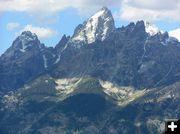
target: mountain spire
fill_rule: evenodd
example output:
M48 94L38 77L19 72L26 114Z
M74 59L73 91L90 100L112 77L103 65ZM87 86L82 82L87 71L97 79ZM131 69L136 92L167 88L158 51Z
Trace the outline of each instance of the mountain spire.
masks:
M111 12L108 8L104 7L102 7L102 8L88 19L82 24L77 27L72 38L72 41L78 42L91 43L96 42L94 41L99 40L103 41L115 28L114 20Z

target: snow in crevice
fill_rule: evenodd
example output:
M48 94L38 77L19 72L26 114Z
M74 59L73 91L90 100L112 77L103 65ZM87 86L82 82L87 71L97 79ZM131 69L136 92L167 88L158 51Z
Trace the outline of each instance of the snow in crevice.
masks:
M47 61L47 59L45 55L43 55L44 67L44 68L48 68Z
M164 41L161 41L160 43L165 46L169 44L171 41L169 38Z
M31 46L32 44L29 42L36 40L37 38L37 36L36 35L29 32L23 32L19 37L19 38L21 42L21 47L20 51L24 53L25 52L26 52L27 47Z
M61 59L61 55L59 53L58 57L54 63L55 64L59 63L60 59Z
M142 63L144 58L146 55L146 47L149 41L149 37L147 37L143 47L143 53L141 59L141 63Z
M20 40L21 40L22 48L19 50L22 52L26 52L26 48L29 46L27 46L27 42L31 41L32 39L25 37L21 37Z
M66 43L66 44L63 49L62 49L58 55L58 56L54 63L55 64L59 63L61 59L61 55L65 50L68 46L68 43Z
M143 58L144 58L146 53L146 49L147 41L146 41L143 47L144 53L143 51L142 60L143 62Z
M24 53L25 51L26 53L26 49L27 47L23 41L22 42L22 48L19 50Z
M67 43L61 51L61 54L68 46L68 45Z

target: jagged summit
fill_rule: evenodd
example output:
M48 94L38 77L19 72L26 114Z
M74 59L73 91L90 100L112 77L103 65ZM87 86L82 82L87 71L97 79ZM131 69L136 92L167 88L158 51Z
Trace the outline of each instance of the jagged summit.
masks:
M89 43L87 44L95 42L97 40L101 40L101 41L105 39L115 28L114 20L111 12L108 8L104 7L103 6L98 12L93 15L82 24L78 25L76 29L75 30L74 34L71 39L71 41L76 42L80 42Z
M37 35L29 31L25 31L23 32L13 41L12 46L8 49L6 51L2 56L1 59L2 57L2 59L6 57L7 58L14 57L18 58L16 57L22 57L20 56L25 54L25 55L29 53L33 54L33 53L41 51L44 47L43 43L42 45L37 36Z
M17 37L13 43L12 47L14 48L12 49L18 49L22 52L24 53L28 47L33 45L34 44L40 44L40 40L39 42L37 35L36 34L29 31L25 31L23 32Z
M149 36L153 36L159 33L162 33L162 31L157 27L153 24L147 21L141 20L140 20L136 22L130 22L127 26L128 29L131 29L132 32L135 28L135 26L138 31L142 30L148 34Z
M29 31L23 31L14 41L11 48L11 52L12 50L17 51L19 51L23 53L25 53L28 49L29 47L33 47L35 49L41 49L43 46L40 42L36 34Z
M36 34L31 32L32 31L23 31L20 36L26 36L27 38L27 36L31 38L37 38L37 35Z
M17 39L21 40L23 43L29 43L27 42L38 40L38 38L36 34L31 32L32 31L23 31L18 37Z
M73 36L68 39L67 42L64 47L66 49L68 45L72 44L71 45L76 47L79 48L83 45L85 44L89 44L93 43L97 41L103 41L112 33L116 30L115 24L111 11L106 7L102 7L101 9L96 12L96 13L86 20L83 24L79 24L74 31L74 32ZM141 20L139 21L135 22L137 23L132 22L126 27L127 33L132 34L135 36L140 37L140 35L135 35L138 31L138 33L143 35L143 33L145 37L147 35L144 33L147 33L148 37L158 36L158 38L162 38L161 36L165 33L156 26L148 21ZM165 45L169 44L169 42L177 42L176 39L172 38L169 37L161 39L160 40L164 46ZM135 33L130 33L133 32Z

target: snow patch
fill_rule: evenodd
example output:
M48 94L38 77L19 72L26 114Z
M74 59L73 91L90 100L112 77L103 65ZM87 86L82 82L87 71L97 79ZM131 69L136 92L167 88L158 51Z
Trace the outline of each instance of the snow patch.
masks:
M57 90L57 94L61 97L59 98L62 99L66 98L69 94L73 92L74 90L75 85L76 85L80 78L66 78L64 79L56 79L55 81L56 85L55 89Z
M3 106L2 107L1 111L4 111L5 109L10 111L14 111L18 106L22 105L23 102L22 101L20 98L21 98L21 94L17 94L11 91L12 92L10 92L3 96L2 101Z
M157 102L161 102L167 99L173 99L171 100L175 99L175 94L174 96L173 92L169 91L170 92L167 92L161 95L157 100Z
M145 89L143 90L135 90L134 88L130 87L121 87L115 84L108 81L104 81L100 80L100 82L101 86L105 89L104 90L105 93L113 98L118 101L118 105L123 106L128 104L138 98L142 96L150 90Z
M43 55L44 67L44 68L48 68L47 61L47 59L45 55Z
M55 64L59 63L59 62L61 59L61 55L65 50L68 46L68 43L66 43L66 44L59 54L58 57L54 63Z

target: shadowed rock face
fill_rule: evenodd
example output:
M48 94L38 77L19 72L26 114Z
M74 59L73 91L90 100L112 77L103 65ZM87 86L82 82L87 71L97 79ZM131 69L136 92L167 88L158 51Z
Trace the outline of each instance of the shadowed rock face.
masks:
M178 60L180 56L179 52L180 50L179 43L170 42L166 41L170 39L166 32L163 34L159 33L153 36L149 36L145 31L144 22L139 20L136 24L132 23L125 27L120 28L115 30L106 40L102 41L97 41L89 45L85 45L78 49L74 48L74 46L69 46L63 53L59 66L52 71L52 75L58 77L73 77L75 76L80 77L83 75L90 75L97 78L117 83L119 85L128 86L132 86L138 89L154 87L163 85L167 85L174 82L180 78L177 75L179 72L180 61Z
M106 100L105 99L104 97L99 95L93 94L80 94L73 96L69 98L62 102L64 103L60 107L63 111L65 114L70 114L75 113L77 116L82 117L87 117L91 120L97 118L97 116L101 116L99 115L104 112L104 111L109 109L113 104L112 104Z
M26 82L31 80L35 78L49 68L51 68L51 64L52 66L54 61L55 63L55 58L57 58L55 50L52 48L48 48L41 44L36 35L28 31L26 31L16 38L12 45L0 58L0 78L1 76L0 83L0 90L7 91L13 90L18 88L25 84Z

